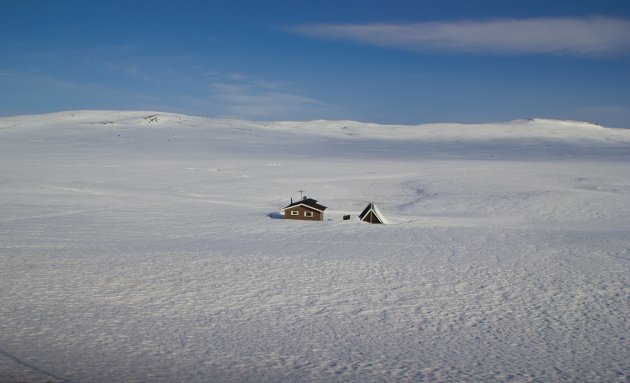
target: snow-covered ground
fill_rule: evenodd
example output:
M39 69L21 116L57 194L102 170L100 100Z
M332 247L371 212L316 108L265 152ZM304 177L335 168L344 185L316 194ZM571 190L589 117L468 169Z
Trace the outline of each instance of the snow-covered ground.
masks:
M346 121L281 122L271 123L206 119L165 113L82 111L0 119L0 382L290 382L393 381L628 382L630 372L630 130L606 128L579 122L532 120L480 125L383 126ZM277 219L277 212L300 194L299 189L329 208L324 222L303 222ZM368 202L375 202L391 225L371 225L355 221ZM353 220L342 221L342 214L352 214Z

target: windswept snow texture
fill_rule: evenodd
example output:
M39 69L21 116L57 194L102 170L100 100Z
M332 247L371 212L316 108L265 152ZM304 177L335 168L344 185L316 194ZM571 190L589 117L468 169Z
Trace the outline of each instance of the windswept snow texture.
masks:
M81 111L0 119L0 382L370 382L393 381L626 382L630 380L630 131L567 121L533 120L481 125L382 126L345 121L282 122L270 123L206 119L165 113ZM278 211L302 190L328 207L324 222L280 220ZM355 219L368 202L377 203L389 225L369 225Z

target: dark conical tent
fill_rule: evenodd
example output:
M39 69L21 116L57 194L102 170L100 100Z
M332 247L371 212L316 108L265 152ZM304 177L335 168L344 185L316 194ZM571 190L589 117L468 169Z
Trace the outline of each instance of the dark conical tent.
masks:
M369 203L367 206L359 216L360 220L365 222L377 224L385 224L386 222L382 214L375 204Z

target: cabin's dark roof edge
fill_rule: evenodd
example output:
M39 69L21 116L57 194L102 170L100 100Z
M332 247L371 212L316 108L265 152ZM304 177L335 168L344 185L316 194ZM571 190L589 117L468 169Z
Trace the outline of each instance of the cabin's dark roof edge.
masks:
M327 207L317 203L317 201L311 198L305 198L305 199L292 203L285 207L283 210L285 210L289 208L301 205L320 211L323 211L327 209Z

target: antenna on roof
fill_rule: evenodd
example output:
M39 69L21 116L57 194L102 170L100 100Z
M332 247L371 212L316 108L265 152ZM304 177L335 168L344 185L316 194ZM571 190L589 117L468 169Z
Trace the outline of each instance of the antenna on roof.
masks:
M303 196L304 190L298 190L299 193L300 191L300 200L303 200Z

